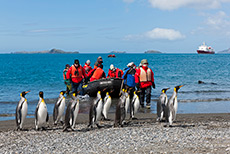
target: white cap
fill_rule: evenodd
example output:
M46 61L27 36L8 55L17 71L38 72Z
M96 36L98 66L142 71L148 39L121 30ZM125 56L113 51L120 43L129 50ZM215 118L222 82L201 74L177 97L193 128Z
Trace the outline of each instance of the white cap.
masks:
M90 65L90 63L91 63L89 59L88 61L87 59L86 64Z
M134 62L130 62L127 66L128 67L132 67L134 64Z
M115 68L113 64L110 65L110 70L113 70Z

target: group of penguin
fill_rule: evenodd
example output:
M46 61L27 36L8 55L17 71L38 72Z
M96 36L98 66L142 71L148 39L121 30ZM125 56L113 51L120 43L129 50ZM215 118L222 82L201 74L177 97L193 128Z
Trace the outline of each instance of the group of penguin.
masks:
M59 95L58 99L54 106L53 117L54 125L58 125L58 122L65 125L63 131L67 131L69 129L74 130L79 110L79 105L80 101L78 95L75 93L73 93L71 100L68 104L66 109L64 123L62 118L65 110L66 102L64 94L65 94L65 91L61 91ZM138 91L135 91L131 101L130 96L127 90L123 89L120 93L119 101L116 105L115 118L114 127L123 126L125 123L125 119L128 113L128 109L130 112L130 119L136 119L134 115L137 113L140 107L140 102L138 94ZM164 118L168 122L170 127L176 118L176 114L178 106L177 95L178 90L184 85L180 85L175 87L172 95L168 101L167 97L166 92L169 88L163 89L161 94L157 103L157 121L161 122ZM108 114L109 110L112 103L112 100L108 91L103 99L101 95L101 91L98 91L97 96L91 104L89 114L89 123L88 127L92 128L95 124L98 128L102 127L97 123L102 119L104 120L108 120ZM48 124L49 116L45 102L43 97L43 93L41 90L39 93L39 101L36 108L35 113L35 129L38 130L41 128L45 128L45 124ZM18 103L16 110L16 120L17 130L22 130L27 114L28 105L27 104L27 100L24 96L31 91L23 91L20 95L21 99Z
M166 92L169 88L162 89L162 92L157 102L157 121L162 122L163 120L164 117L165 119L165 121L169 123L169 126L172 126L173 121L177 120L176 119L176 115L178 107L178 105L177 94L179 89L185 85L182 85L174 87L174 90L172 96L168 99Z

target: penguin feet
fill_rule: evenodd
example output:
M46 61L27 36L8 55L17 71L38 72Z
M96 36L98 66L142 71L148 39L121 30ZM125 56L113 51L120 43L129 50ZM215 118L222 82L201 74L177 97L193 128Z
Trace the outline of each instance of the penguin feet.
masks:
M105 118L104 117L104 121L111 121L111 119Z
M95 125L100 129L101 128L103 127L98 124Z

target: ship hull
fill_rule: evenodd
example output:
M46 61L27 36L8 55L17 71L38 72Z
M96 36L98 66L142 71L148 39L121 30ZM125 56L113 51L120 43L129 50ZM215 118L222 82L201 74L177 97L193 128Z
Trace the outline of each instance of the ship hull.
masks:
M200 54L215 54L215 52L211 51L207 51L197 50L197 53Z

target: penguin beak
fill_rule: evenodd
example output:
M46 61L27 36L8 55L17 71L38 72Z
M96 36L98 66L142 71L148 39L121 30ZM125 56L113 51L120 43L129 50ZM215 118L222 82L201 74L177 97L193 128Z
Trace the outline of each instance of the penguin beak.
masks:
M30 92L31 91L27 91L25 92L26 94Z
M180 85L179 88L183 87L185 85Z

